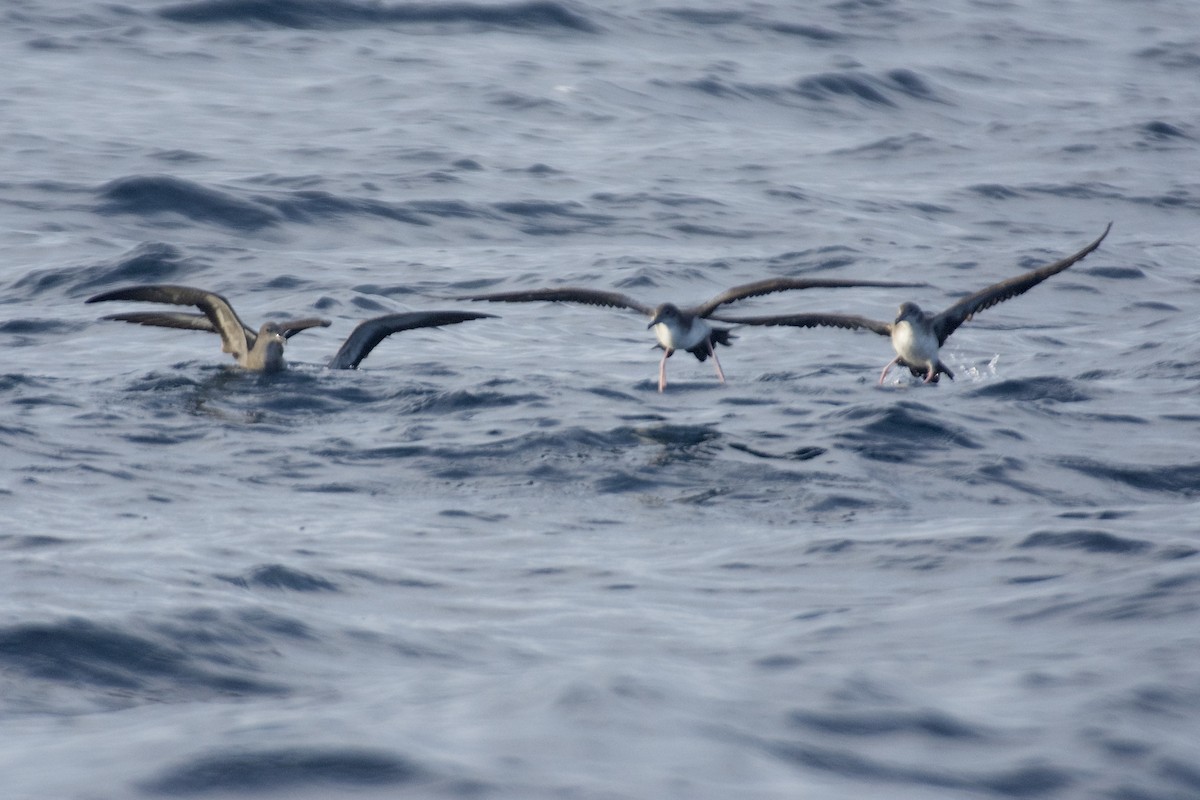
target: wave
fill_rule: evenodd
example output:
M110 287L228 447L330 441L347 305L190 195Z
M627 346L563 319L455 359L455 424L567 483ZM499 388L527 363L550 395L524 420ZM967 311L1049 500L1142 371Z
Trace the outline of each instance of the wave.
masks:
M528 199L475 204L457 200L420 200L389 202L310 189L270 192L215 187L169 175L131 175L114 180L98 188L98 214L133 214L169 227L177 224L160 220L173 214L196 223L212 225L246 233L256 233L288 223L312 224L320 221L346 219L375 219L427 227L441 220L471 219L506 223L525 234L538 235L574 233L613 225L619 219L609 214L590 211L580 202Z
M106 693L115 690L150 697L194 696L198 693L237 696L284 694L287 690L283 686L254 676L250 671L232 665L220 647L213 647L215 641L245 644L261 635L242 620L194 620L145 635L81 619L73 619L57 622L13 625L0 629L0 662L6 671L14 671L33 678L64 685L88 688ZM205 627L218 635L215 639L200 636Z
M911 734L925 736L935 739L983 740L992 737L991 733L983 727L960 720L943 713L928 710L917 712L885 711L848 713L826 713L795 711L788 716L792 725L822 733L837 735L868 737L897 734Z
M751 30L775 33L803 38L815 43L841 43L851 38L849 34L820 25L780 21L761 17L753 13L740 10L706 10L694 8L668 8L658 10L657 14L685 24L709 27L741 27Z
M842 71L819 74L802 79L794 86L797 93L815 100L829 100L847 96L871 103L893 106L897 105L889 96L900 94L923 100L943 102L927 80L910 69L893 69L880 76L874 76L867 73Z
M39 318L18 318L0 322L0 333L22 337L33 337L50 334L63 334L79 330L79 325L64 321ZM18 340L17 345L25 342Z
M217 224L238 230L250 232L278 224L281 220L280 216L256 203L238 198L232 194L179 178L165 175L138 176L116 179L103 186L98 193L102 204L97 210L101 213L125 213L147 216L165 213L176 213L196 222Z
M115 259L95 263L33 271L26 274L12 284L12 290L23 290L26 299L48 292L65 288L69 296L77 297L93 293L98 288L119 283L163 283L188 275L207 265L202 259L184 255L180 249L172 245L159 242L147 242L138 245Z
M1110 463L1088 458L1072 458L1059 459L1060 465L1089 476L1113 481L1142 491L1159 492L1186 497L1200 496L1200 463L1141 466L1133 466Z
M838 435L844 446L871 460L898 463L921 461L929 452L949 449L954 450L961 448L979 449L983 446L964 430L945 422L945 416L922 404L909 401L904 401L882 409L875 406L857 406L838 411L834 416L852 425Z
M924 767L890 763L844 749L783 741L758 740L758 746L763 752L785 763L808 770L827 772L857 781L870 781L882 784L903 784L1011 797L1030 797L1051 796L1076 782L1068 769L1040 763L1028 763L989 772L973 772L946 767Z
M967 192L995 200L1027 199L1032 197L1045 196L1062 199L1109 202L1123 202L1156 208L1200 210L1200 198L1189 187L1174 187L1160 193L1143 195L1131 194L1121 187L1098 182L1082 182L1058 184L1029 184L1017 187L991 183L977 184L965 188Z
M141 784L142 790L151 794L182 795L221 793L251 793L276 792L291 789L311 790L313 786L336 787L392 786L426 778L428 773L411 760L386 752L352 748L295 747L274 749L250 748L200 756L165 771L157 777Z
M1078 382L1057 376L1038 376L1029 378L1011 379L987 384L974 391L974 395L1008 401L1029 402L1039 401L1058 403L1075 403L1090 400L1091 396L1081 389Z
M335 592L339 590L335 584L321 577L293 569L281 564L268 564L257 566L244 575L221 575L217 577L234 585L244 588L257 588L284 589L301 592Z
M171 21L192 24L249 24L301 29L359 27L405 24L463 24L490 27L595 33L599 29L588 18L562 4L543 0L503 4L449 3L407 3L403 4L359 3L345 0L203 0L199 2L177 4L159 10L158 15Z
M1152 548L1152 543L1148 541L1117 536L1104 531L1088 530L1074 530L1070 531L1038 531L1027 536L1018 546L1024 548L1040 547L1082 550L1088 552L1130 554L1142 553Z
M432 224L420 214L398 205L374 200L341 197L325 191L305 190L277 198L263 197L256 198L257 202L270 207L277 213L279 219L294 222L309 222L313 220L360 216L376 217L421 226ZM425 210L444 213L445 209L430 206ZM457 216L478 216L478 214L461 214Z
M806 76L790 84L750 83L731 81L713 74L687 81L674 82L663 79L653 79L650 83L667 88L683 88L720 98L757 99L790 106L805 100L824 104L853 100L864 106L891 109L899 107L905 98L950 105L941 92L927 79L910 69L898 68L878 75L856 70L833 71Z

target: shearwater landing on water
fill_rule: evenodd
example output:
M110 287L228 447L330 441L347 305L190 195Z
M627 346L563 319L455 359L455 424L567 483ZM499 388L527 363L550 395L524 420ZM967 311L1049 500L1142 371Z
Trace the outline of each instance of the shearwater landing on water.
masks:
M936 382L942 372L953 380L954 374L939 358L939 349L954 331L975 314L1003 301L1020 295L1050 277L1065 270L1097 249L1111 229L1111 221L1103 233L1094 241L1071 256L987 287L964 298L938 314L927 314L911 301L902 304L894 321L890 323L852 315L815 313L753 317L715 317L720 321L733 324L747 325L812 327L825 326L868 330L891 338L896 357L885 366L878 380L881 385L892 366L908 367L913 375L924 376L924 383Z
M310 318L277 323L266 323L258 335L241 322L223 297L206 291L189 287L165 285L148 285L115 290L87 299L88 303L112 300L141 300L199 306L205 313L173 312L130 312L108 315L102 318L151 326L197 330L221 334L224 352L232 352L240 365L248 369L260 371L277 371L285 367L282 355L282 340L308 328L329 325L329 320ZM387 336L401 331L424 327L435 327L496 316L484 313L451 311L420 311L389 314L366 320L355 328L327 365L332 369L356 369L361 361ZM269 355L243 357L228 343L232 337L236 349L243 340L245 352L252 354L260 349ZM266 338L267 346L259 346L266 336L280 339Z
M203 314L184 314L168 312L107 316L141 324L214 331L220 335L224 352L231 354L241 367L252 371L273 372L286 368L283 353L285 340L299 331L314 327L324 327L330 324L328 320L313 318L264 323L257 333L243 323L225 298L215 293L191 287L175 285L143 285L118 289L93 296L85 302L90 303L114 300L145 301L194 306L201 310Z
M711 326L706 320L721 305L747 298L785 291L817 288L872 287L912 287L912 283L843 279L773 278L734 287L697 306L681 308L671 303L651 307L619 292L569 287L462 296L456 299L478 301L509 302L558 301L629 309L648 316L650 320L647 327L654 330L658 344L664 351L659 367L658 390L663 393L667 384L665 370L666 361L677 350L689 351L701 362L712 356L718 380L723 383L725 378L716 354L715 345L731 345L730 329Z

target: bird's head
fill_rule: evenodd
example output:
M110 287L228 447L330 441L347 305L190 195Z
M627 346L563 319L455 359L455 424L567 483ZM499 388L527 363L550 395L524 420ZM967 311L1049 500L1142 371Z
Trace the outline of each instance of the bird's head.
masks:
M278 372L285 369L284 350L286 339L279 325L269 321L261 326L258 337L250 355L250 367L266 373Z
M681 319L681 311L673 304L669 303L665 303L660 305L655 309L653 317L647 327L652 329L655 325L662 324L672 325Z
M925 315L917 304L910 302L905 302L899 306L895 322L920 320Z
M283 333L280 327L274 322L267 322L262 325L260 329L259 336L269 342L283 345L286 341Z

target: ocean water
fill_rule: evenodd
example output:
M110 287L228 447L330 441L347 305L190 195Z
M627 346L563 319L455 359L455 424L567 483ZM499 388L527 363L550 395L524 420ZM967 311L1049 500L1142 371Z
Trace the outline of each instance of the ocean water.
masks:
M0 795L6 798L280 797L627 798L1085 798L1165 800L1200 797L1200 320L1200 8L1185 0L746 3L398 2L283 0L75 4L12 0L0 9L0 256ZM1113 221L1112 234L1086 261L963 325L942 351L958 379L927 386L900 372L875 385L892 349L880 336L832 329L742 328L721 355L727 383L685 353L671 358L662 395L647 321L628 311L556 304L469 304L461 294L569 285L619 290L647 301L699 302L730 286L777 275L916 281L921 287L797 291L737 303L737 314L836 311L889 319L903 299L939 310L965 294L1080 249ZM209 335L98 320L146 304L83 304L90 295L135 283L182 283L222 292L247 322L317 314L333 323L289 340L287 373L241 373ZM392 335L354 372L323 367L359 320L389 312L437 308L481 310L501 317Z

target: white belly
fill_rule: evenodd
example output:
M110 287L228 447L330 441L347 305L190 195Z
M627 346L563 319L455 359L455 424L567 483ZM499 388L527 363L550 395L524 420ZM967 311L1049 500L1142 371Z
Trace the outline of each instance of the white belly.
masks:
M711 326L701 318L693 318L690 325L682 326L672 320L670 324L666 322L656 324L653 329L659 344L667 350L690 350L707 340L711 333Z
M929 331L919 332L906 320L894 324L891 338L895 351L908 365L929 370L937 363L940 346L935 335Z

